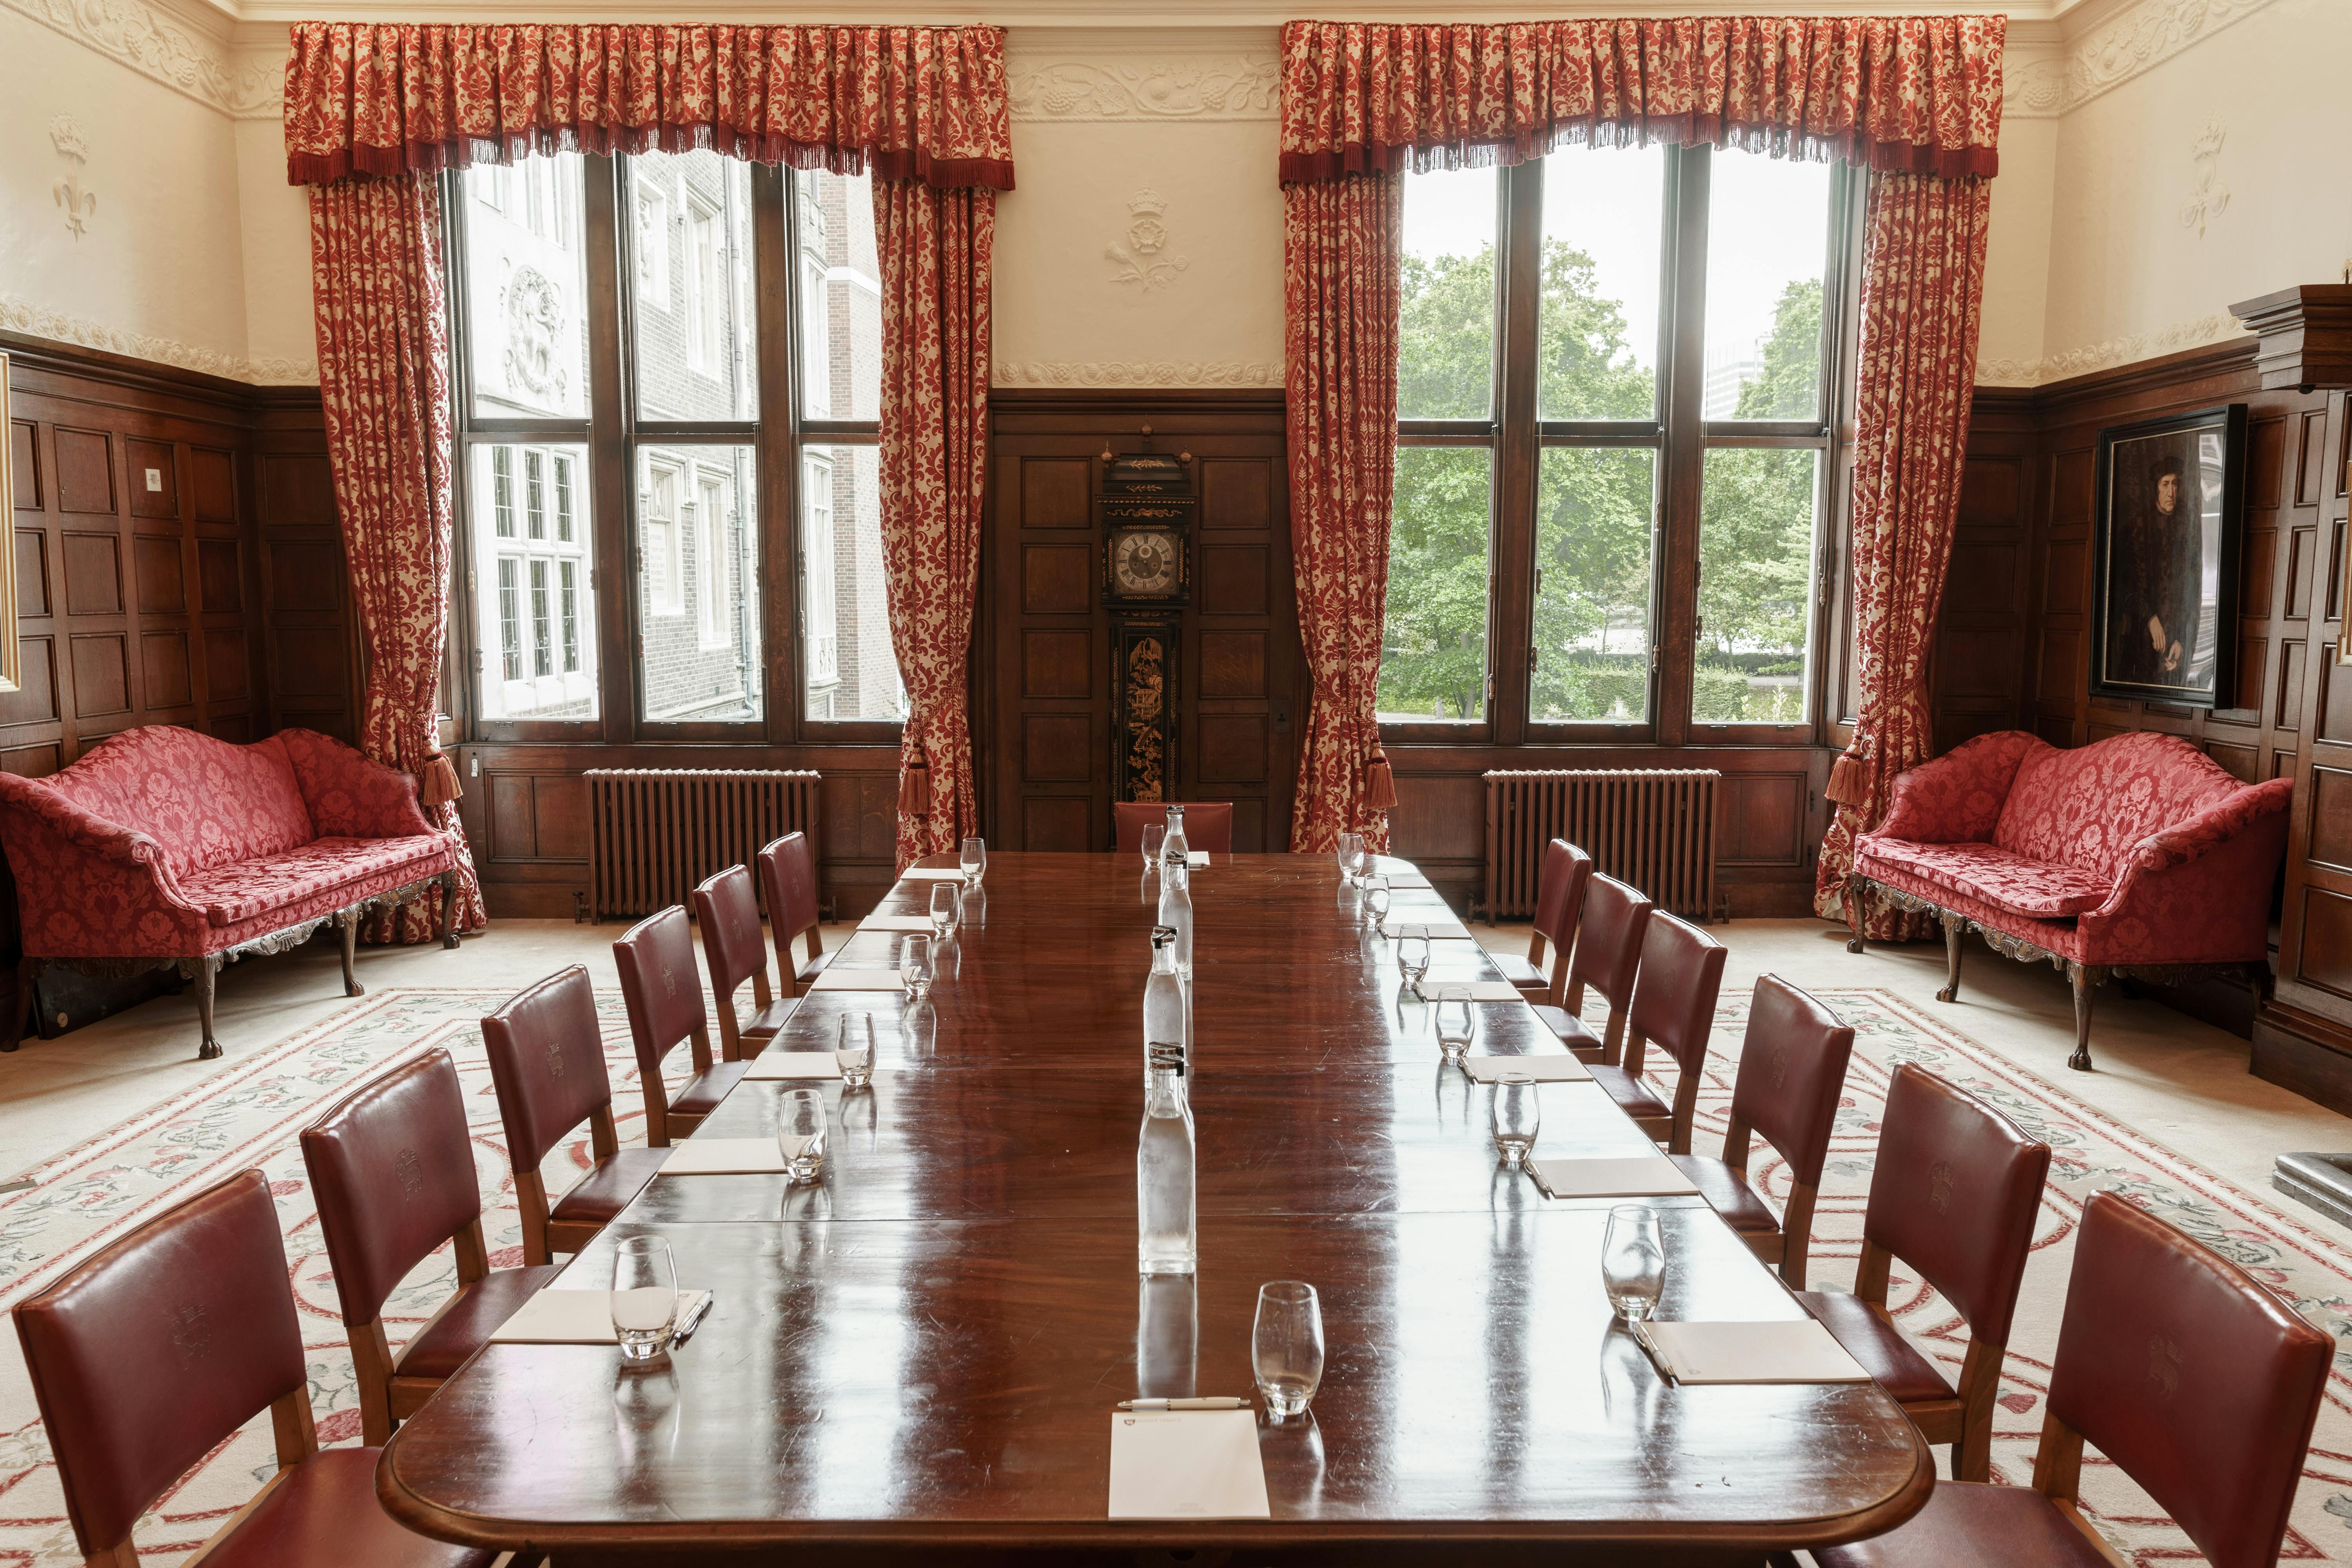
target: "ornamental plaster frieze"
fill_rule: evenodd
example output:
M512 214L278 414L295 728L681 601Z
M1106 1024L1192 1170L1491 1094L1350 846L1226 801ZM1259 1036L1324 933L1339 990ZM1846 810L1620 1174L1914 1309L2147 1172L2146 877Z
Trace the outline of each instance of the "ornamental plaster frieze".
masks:
M1278 117L1280 60L1270 49L1263 55L1146 56L1125 58L1010 58L1008 68L1012 116L1016 122L1221 121L1273 121Z
M281 111L283 49L236 50L142 0L0 0L0 4L160 84L234 119L278 119Z
M2157 357L2235 337L2244 329L2230 312L2225 312L2121 336L2033 360L2005 358L1979 361L1975 381L1979 385L2034 387L2118 365Z
M1023 361L994 363L991 384L1005 387L1068 388L1278 388L1284 384L1284 365L1279 362L1184 362L1160 361L1087 363Z
M145 334L131 332L37 305L13 296L0 294L0 329L31 337L68 343L258 385L316 384L319 376L315 361L269 358L254 359Z
M2011 50L2004 68L2004 119L2057 118L2120 86L2269 5L2273 0L2139 0L2051 52Z

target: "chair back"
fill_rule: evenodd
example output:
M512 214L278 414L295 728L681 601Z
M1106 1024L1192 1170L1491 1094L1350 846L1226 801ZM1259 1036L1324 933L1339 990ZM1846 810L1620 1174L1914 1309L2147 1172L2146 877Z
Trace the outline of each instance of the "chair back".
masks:
M127 1540L142 1513L213 1447L267 1406L308 1388L305 1354L273 1199L261 1172L247 1169L213 1186L117 1240L14 1311L18 1333L79 1551L94 1562Z
M1185 811L1184 828L1188 848L1218 856L1232 854L1234 805L1230 803L1160 802L1113 802L1118 852L1139 855L1145 827L1164 821L1168 804L1181 805Z
M1912 1063L1897 1064L1889 1084L1864 1224L1864 1242L1900 1258L1958 1311L1977 1341L2006 1346L2052 1151L1980 1100Z
M1787 1163L1796 1184L1817 1187L1827 1152L1853 1042L1853 1030L1810 994L1769 973L1756 981L1732 1097L1730 1122L1748 1128L1769 1142Z
M373 1079L301 1132L300 1142L346 1326L360 1327L376 1321L389 1295L419 1262L480 1218L481 1204L463 1096L454 1060L438 1047Z
M747 868L740 865L719 871L698 885L690 895L714 993L727 999L745 982L758 976L764 991L765 962L759 908L751 877Z
M1606 874L1589 873L1577 937L1569 972L1571 989L1591 986L1614 1007L1624 1007L1631 998L1654 905L1635 889Z
M761 892L766 903L781 974L788 994L799 971L792 953L792 945L803 933L808 934L812 959L821 952L821 910L816 866L811 845L804 832L795 831L774 840L759 851L757 858Z
M613 1098L591 980L585 967L575 965L532 984L480 1022L512 1167L518 1173L535 1171L563 1137Z
M659 1082L662 1058L680 1043L707 1030L708 1019L685 909L672 906L637 923L614 943L614 957L641 1074L650 1082Z
M2047 1399L2050 1417L2069 1426L2140 1485L2216 1568L2268 1568L2279 1551L2333 1358L2334 1342L2240 1268L2123 1198L2105 1192L2092 1194L2083 1212Z
M1564 955L1572 951L1586 889L1593 870L1591 856L1565 839L1554 837L1547 844L1532 921L1534 934L1530 944L1529 962L1539 969L1548 969L1545 960L1548 950Z
M1727 952L1720 943L1696 926L1664 911L1652 912L1642 938L1640 962L1628 1010L1631 1034L1664 1048L1685 1075L1695 1075L1704 1065Z

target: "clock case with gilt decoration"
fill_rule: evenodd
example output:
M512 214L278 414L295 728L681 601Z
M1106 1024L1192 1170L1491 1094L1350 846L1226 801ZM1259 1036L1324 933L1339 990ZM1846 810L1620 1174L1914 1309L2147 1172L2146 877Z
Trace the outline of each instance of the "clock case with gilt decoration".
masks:
M1102 488L1096 500L1103 531L1103 592L1108 605L1181 606L1189 602L1191 535L1198 507L1188 456L1145 452L1123 455L1104 454ZM1139 558L1159 568L1139 581L1133 563Z
M1096 501L1103 533L1104 602L1111 607L1112 779L1114 800L1156 802L1179 798L1179 672L1181 667L1182 608L1189 602L1191 536L1199 504L1190 454L1154 453L1147 426L1141 453L1102 453L1102 481ZM1136 584L1132 552L1122 573L1122 552L1140 551L1155 568L1149 587Z

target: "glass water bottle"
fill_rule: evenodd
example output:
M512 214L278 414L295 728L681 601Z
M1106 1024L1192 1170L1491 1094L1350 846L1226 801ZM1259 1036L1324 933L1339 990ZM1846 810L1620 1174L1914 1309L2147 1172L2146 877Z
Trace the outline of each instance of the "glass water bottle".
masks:
M1139 1267L1140 1275L1191 1276L1197 1268L1197 1226L1194 1131L1186 1090L1181 1045L1168 1040L1150 1044L1147 1097L1138 1152Z
M1172 931L1174 962L1177 972L1188 983L1192 972L1193 951L1193 908L1189 894L1189 867L1181 850L1164 860L1157 926Z
M1162 864L1189 868L1189 847L1183 828L1184 806L1172 804L1167 806L1165 835L1162 847Z
M1162 925L1152 931L1152 965L1144 992L1143 1024L1145 1086L1149 1088L1151 1054L1154 1041L1185 1042L1188 1038L1185 990L1176 964L1177 931Z

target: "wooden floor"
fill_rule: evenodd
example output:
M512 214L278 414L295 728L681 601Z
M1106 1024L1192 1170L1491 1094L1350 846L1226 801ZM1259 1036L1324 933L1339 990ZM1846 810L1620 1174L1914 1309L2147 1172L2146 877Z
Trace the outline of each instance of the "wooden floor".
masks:
M566 1568L604 1550L792 1543L942 1561L1016 1552L1129 1562L1140 1548L1232 1546L1290 1560L1459 1559L1465 1546L1548 1562L1752 1561L1768 1546L1825 1543L1887 1529L1922 1503L1933 1469L1910 1425L1873 1384L1692 1388L1666 1385L1611 1318L1597 1270L1607 1203L1551 1202L1495 1162L1485 1092L1441 1063L1425 1007L1402 995L1390 945L1367 934L1328 858L1245 857L1198 872L1193 1106L1200 1163L1201 1267L1195 1286L1138 1285L1133 1165L1141 1098L1140 1000L1154 909L1131 857L1000 855L926 1006L884 993L814 992L773 1048L829 1048L840 1012L875 1012L881 1067L870 1092L830 1087L832 1144L823 1184L791 1191L782 1176L661 1178L572 1268L565 1284L603 1288L617 1238L653 1230L674 1247L681 1283L716 1290L712 1317L660 1373L625 1372L609 1346L492 1346L395 1436L379 1479L394 1514L430 1534L487 1544L561 1547ZM1112 1405L1139 1392L1250 1393L1249 1324L1259 1283L1303 1278L1322 1292L1330 1358L1311 1425L1262 1430L1272 1521L1111 1524L1105 1517ZM1670 1205L1666 1318L1795 1318L1800 1309L1710 1210ZM1650 1146L1592 1084L1545 1085L1539 1154L1634 1152ZM769 1136L783 1085L744 1083L698 1136ZM1521 1003L1484 1005L1480 1053L1559 1051ZM1441 942L1435 979L1494 974L1475 942ZM863 933L836 963L892 963L897 937ZM902 882L882 912L915 912L929 887Z

